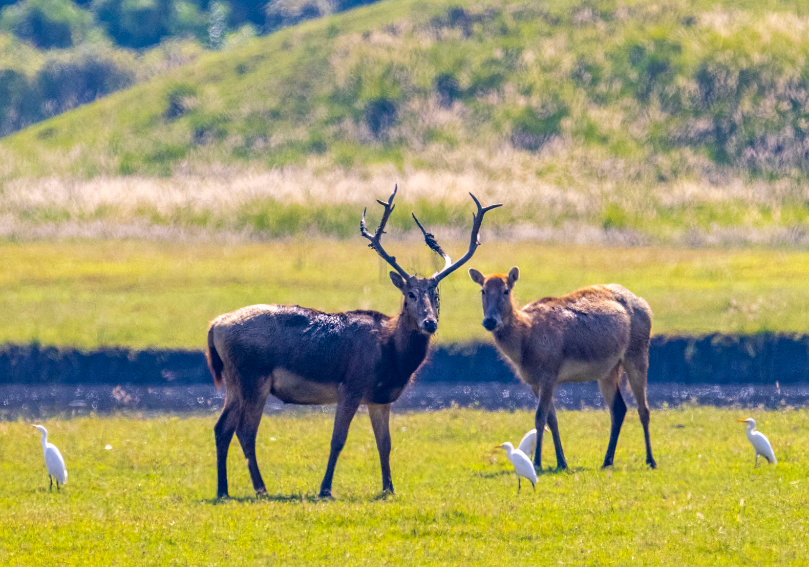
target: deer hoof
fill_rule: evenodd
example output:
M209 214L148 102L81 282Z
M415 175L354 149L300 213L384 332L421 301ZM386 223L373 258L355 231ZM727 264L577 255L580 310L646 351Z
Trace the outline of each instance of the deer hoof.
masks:
M318 496L321 499L329 500L333 500L334 499L331 493L331 489L324 489L322 490L321 490Z
M647 465L652 469L656 469L657 467L656 463L654 459L650 459L652 460L647 461Z

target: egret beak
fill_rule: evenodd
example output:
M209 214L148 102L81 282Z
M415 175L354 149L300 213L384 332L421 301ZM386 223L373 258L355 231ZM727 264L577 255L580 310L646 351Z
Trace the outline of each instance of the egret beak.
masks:
M743 423L748 421L745 419L739 419L738 422Z
M547 425L544 427L544 431L551 433L549 432L551 432L548 426Z
M500 449L503 447L500 445L493 447L496 449Z

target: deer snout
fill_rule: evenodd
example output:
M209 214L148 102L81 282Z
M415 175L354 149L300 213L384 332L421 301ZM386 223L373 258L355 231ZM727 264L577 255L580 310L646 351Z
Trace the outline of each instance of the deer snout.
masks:
M437 328L437 320L430 318L423 320L422 328L426 333L432 334L436 332Z
M496 318L492 317L487 317L483 320L482 324L486 330L490 331L494 331L498 326L499 322Z

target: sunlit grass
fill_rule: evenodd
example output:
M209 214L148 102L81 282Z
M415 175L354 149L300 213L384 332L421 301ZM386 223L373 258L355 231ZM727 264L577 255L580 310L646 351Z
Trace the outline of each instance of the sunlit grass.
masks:
M221 313L255 303L297 304L327 311L374 309L393 315L399 307L400 295L387 278L388 267L359 239L335 241L303 239L250 245L121 241L6 244L0 246L0 311L0 342L49 344L87 348L106 346L203 348L207 323ZM807 333L809 317L809 298L805 292L809 269L809 254L803 252L694 250L647 248L546 247L528 243L484 242L469 265L486 272L505 271L517 264L522 270L515 297L522 303L569 292L587 284L618 282L648 300L655 314L653 333L761 332ZM463 268L442 283L441 314L437 341L491 340L480 324L482 316L479 292ZM440 262L422 243L392 241L387 247L408 270L430 275ZM444 242L455 259L466 251L467 242Z
M492 447L506 440L517 441L534 420L531 412L497 413L469 410L392 415L392 467L396 496L377 500L381 486L377 454L367 415L357 416L336 470L333 501L315 500L328 452L333 414L312 413L265 416L258 435L258 459L270 497L255 501L241 450L234 439L229 461L232 501L215 504L215 455L212 430L216 415L187 418L94 417L44 423L67 461L69 484L60 492L49 492L38 434L26 423L0 423L0 512L0 561L5 565L62 564L66 565L219 564L524 565L550 562L565 565L805 565L809 556L808 496L806 411L754 412L760 428L772 440L779 465L753 468L753 452L737 419L749 416L749 411L686 407L652 413L652 442L659 469L651 472L644 464L642 432L635 412L628 414L612 471L599 470L608 438L609 416L603 411L561 412L559 419L570 472L541 474L535 494L527 484L520 494L504 453ZM553 462L552 448L547 447L546 458Z
M413 212L431 230L467 231L472 207L469 191L486 203L503 202L504 207L488 217L484 226L509 239L530 239L548 242L617 243L677 246L809 246L809 212L802 184L745 184L730 182L722 185L682 181L645 186L595 182L563 186L536 180L529 159L511 153L499 159L510 168L491 177L473 168L458 172L409 170L402 173L387 165L369 171L336 169L321 171L314 165L273 170L220 171L160 178L118 176L79 180L71 178L17 179L0 185L0 236L21 239L80 237L91 238L158 238L168 232L195 239L226 238L247 241L318 235L343 239L357 235L357 221L364 207L369 207L369 220L379 218L374 198L387 198L395 185L400 187L396 200L401 210L391 217L389 226L405 230L416 228L408 213Z

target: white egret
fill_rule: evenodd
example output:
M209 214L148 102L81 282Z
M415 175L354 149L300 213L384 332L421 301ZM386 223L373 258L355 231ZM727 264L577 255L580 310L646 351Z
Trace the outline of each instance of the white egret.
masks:
M535 428L527 432L520 442L518 448L521 451L530 458L535 454L537 443L537 433ZM546 424L544 430L547 432L551 432Z
M747 437L754 448L756 453L754 469L757 465L757 460L759 456L763 457L771 464L778 464L769 440L760 432L755 430L756 426L756 421L752 418L748 418L743 420L737 420L741 423L747 423Z
M505 442L495 448L501 448L506 450L507 458L511 461L518 478L518 493L521 488L521 477L527 478L532 483L532 487L535 491L535 484L538 480L533 464L526 454L519 449L514 449L513 445L509 442Z
M57 491L61 485L67 484L67 471L65 466L65 462L60 452L56 446L48 442L48 433L45 427L41 425L32 425L42 434L41 439L46 466L49 474L50 484L50 488L52 491L53 481L55 477L57 484Z

